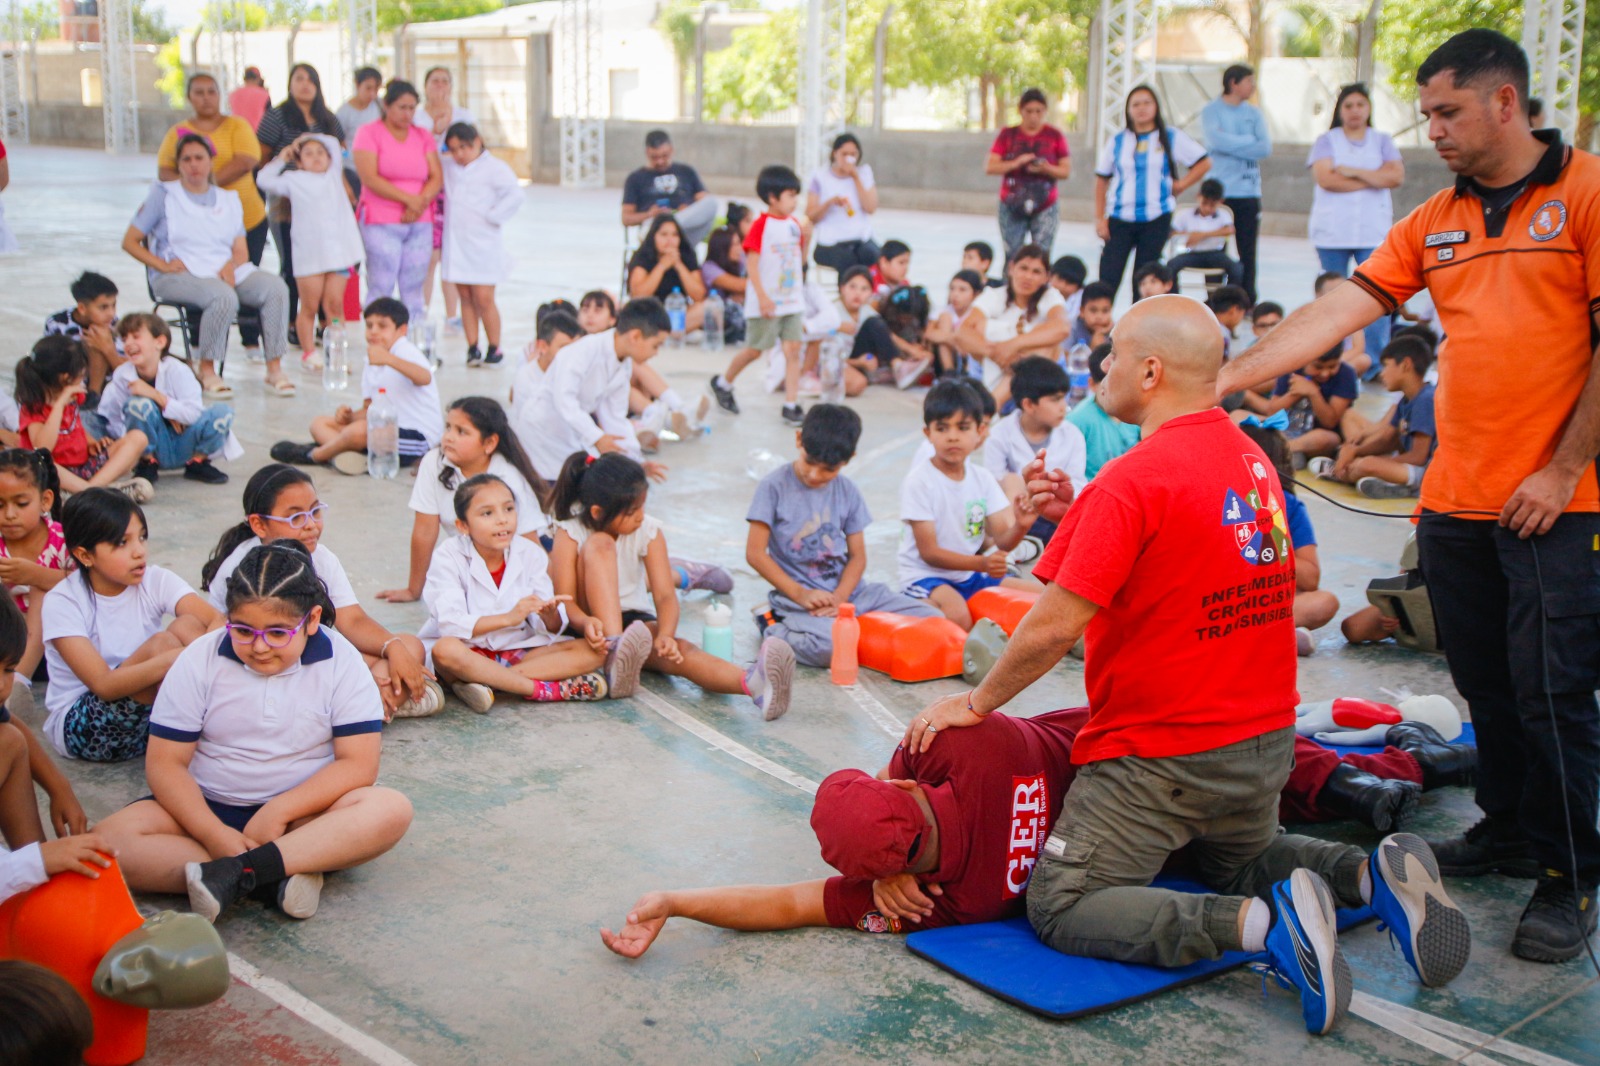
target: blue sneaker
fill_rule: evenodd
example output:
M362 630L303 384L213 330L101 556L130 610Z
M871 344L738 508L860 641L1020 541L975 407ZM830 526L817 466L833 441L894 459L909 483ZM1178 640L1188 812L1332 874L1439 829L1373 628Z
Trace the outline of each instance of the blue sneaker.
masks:
M1275 920L1265 940L1271 968L1282 986L1299 990L1307 1030L1314 1035L1325 1035L1339 1023L1347 1012L1352 990L1349 966L1338 945L1333 896L1321 876L1303 867L1272 887L1270 900Z
M1403 833L1385 837L1370 856L1369 871L1372 887L1371 907L1380 921L1380 930L1387 929L1399 942L1403 954L1426 987L1441 987L1455 978L1464 969L1470 955L1471 937L1467 919L1449 898L1440 879L1437 861L1428 844L1415 834Z

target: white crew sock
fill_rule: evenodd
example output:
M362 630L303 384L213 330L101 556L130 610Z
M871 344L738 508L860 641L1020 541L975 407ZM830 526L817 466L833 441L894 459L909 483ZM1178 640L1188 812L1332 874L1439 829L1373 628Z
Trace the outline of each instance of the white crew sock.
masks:
M668 411L677 411L683 409L684 402L681 396L677 393L675 389L669 388L658 397L658 401L666 406Z
M1246 905L1245 918L1242 939L1242 950L1253 953L1266 950L1265 940L1271 924L1271 910L1265 902L1258 898L1251 898Z

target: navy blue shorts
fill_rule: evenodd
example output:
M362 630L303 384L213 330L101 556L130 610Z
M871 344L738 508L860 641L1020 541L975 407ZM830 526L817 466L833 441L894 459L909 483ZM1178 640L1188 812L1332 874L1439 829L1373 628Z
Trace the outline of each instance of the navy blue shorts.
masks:
M224 804L205 798L208 807L227 827L242 832L251 819L264 805L235 806ZM155 797L150 793L131 802L155 801Z
M905 588L904 594L914 599L927 599L933 591L942 586L947 586L958 592L963 600L967 600L980 591L1000 585L1002 580L983 573L973 572L965 581L957 582L939 577L928 577L915 582Z

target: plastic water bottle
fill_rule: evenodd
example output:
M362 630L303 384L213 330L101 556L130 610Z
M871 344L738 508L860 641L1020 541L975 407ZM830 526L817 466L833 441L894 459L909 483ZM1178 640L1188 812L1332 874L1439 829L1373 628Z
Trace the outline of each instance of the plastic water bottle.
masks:
M858 645L861 628L855 614L855 606L849 602L837 606L837 614L832 626L831 680L834 685L854 685L858 676Z
M725 303L717 292L712 289L705 302L703 328L704 332L703 345L705 351L719 352L724 346Z
M665 306L671 326L670 348L683 348L686 329L686 321L688 306L688 301L679 288L675 288L665 301Z
M844 358L839 346L831 338L822 344L819 354L818 370L821 383L820 402L832 404L844 403L845 395Z
M442 319L437 312L431 312L423 324L421 349L433 368L438 370L442 365L442 354L440 350L440 343L444 332Z
M398 432L398 414L385 389L379 389L378 394L369 407L366 414L367 429L368 475L376 479L394 479L399 472Z
M732 662L733 651L732 622L732 608L713 597L705 611L702 638L702 647L707 653Z
M1090 385L1090 376L1089 365L1091 350L1087 345L1080 343L1069 350L1067 360L1067 368L1069 380L1069 393L1068 398L1069 406L1075 406L1088 396Z
M351 376L348 349L348 339L342 319L336 318L325 329L323 335L323 361L322 382L325 390L340 391L348 389Z

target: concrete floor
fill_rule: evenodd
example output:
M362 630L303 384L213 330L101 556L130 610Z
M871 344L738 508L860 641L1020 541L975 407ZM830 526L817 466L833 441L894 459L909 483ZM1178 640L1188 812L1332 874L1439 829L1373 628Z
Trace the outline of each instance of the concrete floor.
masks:
M1355 1017L1327 1040L1305 1036L1295 999L1240 971L1076 1024L1049 1024L969 987L884 939L830 931L745 936L684 924L669 927L647 958L631 964L607 954L597 938L645 890L703 884L786 881L826 875L807 823L810 797L800 786L842 766L881 767L894 745L889 719L903 722L959 681L907 686L868 674L858 700L802 668L788 717L765 725L746 703L657 677L633 700L528 710L503 704L481 719L454 706L436 719L398 723L387 732L383 780L413 798L418 818L393 854L329 882L318 917L296 924L246 904L220 923L231 952L254 967L219 1005L154 1018L149 1063L361 1063L894 1061L1184 1063L1234 1059L1294 1063L1429 1062L1510 1030L1512 1060L1600 1064L1600 990L1579 963L1547 968L1512 960L1507 946L1528 885L1494 878L1452 886L1474 923L1477 947L1467 972L1448 990L1420 990L1385 936L1368 926L1343 939L1361 991L1465 1027L1444 1043L1418 1028L1403 1034ZM7 375L79 270L93 268L118 280L124 311L145 305L143 273L116 245L154 170L153 160L62 149L14 150L6 214L27 254L0 261L0 374ZM753 375L741 394L742 418L717 417L710 437L662 450L673 476L651 496L674 552L717 561L736 571L736 619L762 600L766 587L742 566L750 465L793 452L774 397L756 395ZM508 231L519 269L502 291L508 349L529 339L538 302L617 283L621 251L614 190L575 193L537 185ZM193 580L220 531L239 519L239 491L274 439L298 436L327 403L313 380L291 401L266 398L242 356L228 366L245 454L221 489L164 478L150 507L153 560ZM423 609L379 603L374 594L403 580L410 519L406 487L328 473L318 479L331 513L325 540L342 558L367 609L395 630L419 626ZM857 402L866 431L851 469L878 519L868 530L870 576L893 578L898 483L920 434L918 397L875 388ZM1348 649L1330 626L1300 672L1305 700L1406 689L1456 696L1441 659L1389 647ZM1369 578L1393 573L1408 525L1349 515L1311 497L1328 586L1354 611ZM996 240L992 218L882 211L877 232L914 245L913 276L940 292L968 239ZM1262 295L1292 307L1308 296L1317 261L1305 241L1263 239ZM68 767L92 817L103 817L144 791L139 765ZM1025 714L1083 702L1082 665L1070 659L1011 708ZM513 371L466 371L459 339L448 349L441 393L504 395ZM659 365L682 393L697 393L726 356L689 351L664 353ZM1417 829L1437 833L1471 822L1476 810L1464 792L1430 796ZM1055 249L1095 260L1092 231L1066 225ZM682 633L697 638L703 598L688 601ZM753 654L755 630L736 624L736 655ZM1329 834L1369 843L1359 832L1329 826Z

